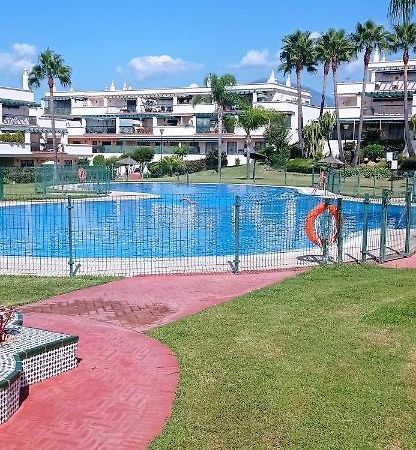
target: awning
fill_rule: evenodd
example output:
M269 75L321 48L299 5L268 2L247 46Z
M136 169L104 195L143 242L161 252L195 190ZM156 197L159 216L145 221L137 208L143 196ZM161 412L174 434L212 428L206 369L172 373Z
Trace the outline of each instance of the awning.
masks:
M404 97L404 91L380 91L376 92L366 93L366 96L371 97L375 99L403 99ZM412 99L414 93L412 92L408 92L408 99Z
M0 98L0 102L3 106L7 106L16 107L22 106L37 107L41 105L39 103L26 101L21 100L5 99Z

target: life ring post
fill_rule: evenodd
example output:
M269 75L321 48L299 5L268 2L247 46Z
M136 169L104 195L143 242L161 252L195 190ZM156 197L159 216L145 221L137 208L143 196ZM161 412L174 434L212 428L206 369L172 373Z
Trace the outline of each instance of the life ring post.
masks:
M337 262L340 264L344 263L343 262L343 213L342 215L343 207L343 201L342 197L338 197L337 200L337 210L338 214L337 219L337 227L338 231L337 240Z
M323 263L324 265L328 264L328 237L325 233L322 239L322 247ZM327 196L324 201L325 208L325 212L328 213L329 212L330 202L330 200ZM327 225L328 230L329 228L329 218L330 218L329 214L326 215Z

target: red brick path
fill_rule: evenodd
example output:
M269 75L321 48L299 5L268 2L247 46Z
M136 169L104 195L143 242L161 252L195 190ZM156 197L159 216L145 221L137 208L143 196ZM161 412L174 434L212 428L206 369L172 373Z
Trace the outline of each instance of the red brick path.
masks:
M2 450L142 450L160 432L170 414L178 381L178 365L175 357L166 346L141 333L148 328L180 319L248 292L283 280L294 275L294 270L254 274L230 275L159 276L130 278L56 297L41 303L24 308L25 324L78 335L80 339L78 355L81 359L78 369L30 387L29 395L19 410L7 423L0 427L0 441Z

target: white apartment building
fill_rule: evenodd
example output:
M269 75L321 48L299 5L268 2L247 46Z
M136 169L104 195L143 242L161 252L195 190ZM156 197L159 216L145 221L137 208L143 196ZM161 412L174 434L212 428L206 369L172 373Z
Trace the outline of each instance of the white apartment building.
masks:
M404 100L403 77L403 60L387 61L384 55L380 57L380 52L375 52L373 60L369 66L369 75L364 106L364 131L370 128L379 130L382 139L396 141L404 139ZM362 82L338 83L338 92L339 98L342 139L348 141L357 139L361 102ZM409 117L416 113L416 61L412 59L409 63L408 80L408 90Z
M193 104L195 96L210 95L210 87L193 85L184 88L142 89L133 89L125 84L122 89L117 89L113 82L110 87L100 91L78 91L54 92L55 111L58 118L66 121L68 145L92 147L94 154L102 154L106 156L119 155L126 152L133 146L150 146L155 148L155 161L163 154L169 154L175 146L188 146L188 158L193 159L200 158L210 150L217 148L217 126L214 104ZM278 83L273 70L268 80L262 83L239 84L231 88L243 96L255 106L278 110L286 114L293 141L297 141L297 91L288 78L285 84ZM237 157L244 163L245 131L238 127L224 131L223 147L227 152L231 166ZM319 109L311 105L311 94L303 90L302 95L305 124L319 116ZM264 129L259 129L252 134L253 143L262 142ZM49 94L44 97L46 114L48 112Z
M28 71L24 70L21 88L0 87L0 166L10 165L19 166L32 166L53 160L51 125L50 118L44 115L44 111L40 104L35 103L34 93L28 88ZM90 158L92 154L92 147L69 144L66 123L66 119L58 118L56 122L57 139L59 146L59 161L64 164L72 164L77 162L79 158ZM22 138L20 142L6 142L6 136Z

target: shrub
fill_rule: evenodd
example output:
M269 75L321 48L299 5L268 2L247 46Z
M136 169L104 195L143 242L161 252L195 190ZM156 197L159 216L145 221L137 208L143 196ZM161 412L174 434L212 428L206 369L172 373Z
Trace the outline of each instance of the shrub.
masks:
M303 155L302 154L300 148L299 143L289 144L290 158L291 159L295 159L302 158Z
M18 132L11 133L7 132L3 133L0 134L0 142L5 142L13 144L24 144L25 142L25 136L23 132L18 131Z
M166 156L159 162L161 174L164 175L169 175L171 176L175 174L181 174L185 173L185 162L179 157L174 155L172 156Z
M375 166L369 167L364 165L353 167L345 167L341 172L344 178L351 177L355 177L359 175L369 179L374 177L378 179L385 178L391 178L393 172L386 166L384 162L383 162Z
M308 173L312 173L312 169L315 167L315 163L313 160L309 159L298 158L296 159L292 159L287 162L286 166L286 170L289 172Z
M385 148L383 145L379 144L370 144L365 147L363 151L364 157L365 157L373 161L377 160L378 159L384 158L385 154Z
M205 170L206 170L207 166L206 165L206 160L205 158L203 159L195 160L185 161L185 171L188 173L192 173L199 172Z
M212 169L217 171L218 165L218 150L212 150L206 154L206 166L208 170L212 170ZM221 157L221 167L226 167L228 164L226 153L222 152Z
M173 151L173 154L182 158L184 158L188 153L189 149L187 147L181 146L183 147L175 147Z
M93 166L104 166L106 165L105 161L105 157L102 155L96 155L93 159Z
M345 163L347 164L351 164L356 148L356 146L355 142L346 142L343 147L344 151Z
M8 167L4 169L4 179L5 183L35 183L35 173L34 168L22 167Z
M400 169L403 171L411 171L416 170L416 157L408 157L402 161L400 165Z

